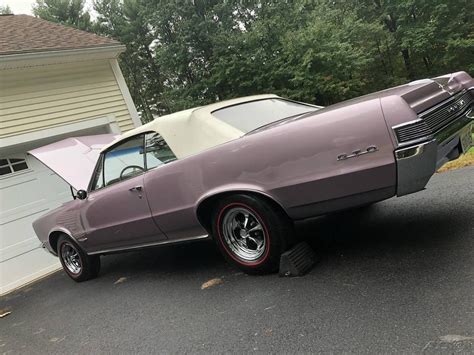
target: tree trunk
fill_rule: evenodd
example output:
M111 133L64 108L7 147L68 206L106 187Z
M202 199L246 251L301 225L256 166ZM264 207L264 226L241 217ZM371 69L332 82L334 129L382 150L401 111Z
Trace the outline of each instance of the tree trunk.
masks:
M403 58L408 77L410 80L414 80L415 79L415 75L412 67L408 49L407 48L403 48L401 51Z
M425 66L427 70L428 74L431 74L431 61L429 57L428 56L424 56L423 59Z
M378 39L376 39L376 43L378 52L382 66L386 75L390 74L389 73L384 59L384 56L380 47L380 43Z

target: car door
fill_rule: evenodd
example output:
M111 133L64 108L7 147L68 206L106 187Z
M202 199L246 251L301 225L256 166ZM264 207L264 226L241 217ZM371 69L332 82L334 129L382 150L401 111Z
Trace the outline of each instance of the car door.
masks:
M202 237L206 236L207 232L201 225L198 220L196 215L194 202L196 197L192 187L194 182L198 181L194 172L186 168L186 161L179 161L174 153L163 137L157 132L151 132L146 134L145 140L146 154L146 164L148 171L144 176L144 183L148 200L154 221L166 235L169 240L184 240Z
M90 187L90 191L84 203L81 213L87 236L87 250L92 251L107 251L151 244L167 238L157 226L152 218L145 191L143 182L145 170L144 149L143 150L144 134L130 138L112 147L102 154Z

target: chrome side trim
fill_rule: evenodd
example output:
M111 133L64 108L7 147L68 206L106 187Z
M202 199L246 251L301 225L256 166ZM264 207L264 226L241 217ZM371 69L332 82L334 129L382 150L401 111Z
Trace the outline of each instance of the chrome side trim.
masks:
M124 251L129 251L151 247L163 245L167 245L178 244L183 242L187 242L197 240L201 240L209 238L209 235L205 235L197 236L176 240L167 240L151 243L144 244L140 245L125 247L114 248L96 251L88 253L86 254L90 255L105 254Z

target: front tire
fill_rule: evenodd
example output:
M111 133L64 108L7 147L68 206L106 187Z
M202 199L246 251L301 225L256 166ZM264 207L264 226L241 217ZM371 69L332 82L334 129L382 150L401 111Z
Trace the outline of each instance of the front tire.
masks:
M67 236L63 234L58 241L58 247L57 249L59 258L64 270L70 278L77 282L87 281L96 277L100 270L100 255L91 256L87 255L78 245L77 243Z
M212 224L214 238L221 252L229 262L248 274L264 274L278 271L280 255L285 251L293 233L293 226L291 221L281 209L264 199L248 195L240 194L227 197L221 200L214 209Z

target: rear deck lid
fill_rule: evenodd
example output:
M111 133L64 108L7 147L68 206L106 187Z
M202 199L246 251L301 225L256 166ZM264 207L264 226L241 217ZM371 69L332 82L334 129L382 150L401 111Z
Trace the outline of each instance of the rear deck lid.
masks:
M76 190L87 189L88 184L99 156L101 148L113 141L117 136L113 134L103 134L90 136L74 137L68 138L27 152L36 158L57 174Z

